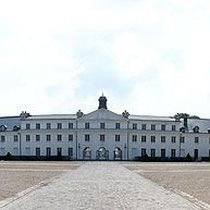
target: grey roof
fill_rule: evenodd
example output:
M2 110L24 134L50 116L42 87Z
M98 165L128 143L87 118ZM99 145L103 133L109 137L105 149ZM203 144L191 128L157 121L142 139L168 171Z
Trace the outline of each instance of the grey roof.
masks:
M188 119L188 130L189 132L193 132L193 128L196 126L199 126L199 132L203 133L207 133L208 131L209 128L210 130L210 119Z
M145 121L143 120L148 121L162 121L160 122L165 121L175 121L175 118L168 116L160 116L144 115L130 115L129 118L131 120L140 120Z
M45 115L32 115L26 119L33 120L64 120L75 119L78 117L74 114L49 114Z
M14 125L15 126L19 126L19 122L20 118L19 116L11 116L7 117L0 117L0 126L3 125L5 125L7 128L7 130L13 130Z

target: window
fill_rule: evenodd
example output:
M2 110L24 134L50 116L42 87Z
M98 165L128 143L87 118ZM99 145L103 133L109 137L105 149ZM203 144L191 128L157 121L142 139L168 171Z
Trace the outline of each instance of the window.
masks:
M62 123L57 123L57 129L62 129Z
M151 149L151 157L155 157L156 151L156 149Z
M47 129L51 129L51 124L49 123L47 123L46 126Z
M115 126L116 129L120 129L120 123L116 123Z
M176 149L171 149L171 157L174 158L176 157Z
M137 135L133 135L132 138L132 142L137 142Z
M17 142L18 140L18 135L14 135L14 142Z
M62 148L58 147L60 148L57 148L57 156L62 156Z
M156 130L156 125L154 124L151 125L151 130Z
M164 131L166 130L166 125L161 125L161 130Z
M100 129L105 129L105 123L100 123Z
M146 142L146 136L141 136L141 142Z
M62 135L57 135L57 139L58 141L62 141Z
M73 129L73 123L69 123L68 126L69 129Z
M68 134L68 139L69 141L73 141L73 135L71 133L69 136Z
M51 156L51 149L52 148L48 147L46 149L46 156L49 157Z
M176 131L176 125L172 125L172 131Z
M40 148L36 148L36 157L40 157Z
M195 126L193 129L194 133L199 133L199 126Z
M165 149L161 149L161 158L165 158L166 156L166 150Z
M118 142L120 141L120 135L115 135L115 141Z
M142 130L146 130L146 124L142 124Z
M30 129L30 124L28 122L26 125L26 129Z
M1 136L1 142L5 142L5 136Z
M40 141L40 135L36 135L36 141Z
M171 139L171 143L176 143L176 136L172 136Z
M85 123L85 129L89 129L90 127L90 123Z
M89 142L90 140L90 136L91 135L87 134L85 136L85 141Z
M103 141L104 143L105 139L105 135L100 135L100 141Z
M148 154L146 154L146 149L144 148L142 148L141 151L141 156L144 157Z
M30 141L30 135L26 135L26 141Z
M198 144L199 142L199 137L195 137L194 142Z
M68 155L69 157L73 157L73 148L68 148Z
M135 123L133 123L133 129L137 130L135 129L137 129L137 124Z
M36 123L36 129L40 129L40 123Z
M161 143L165 143L166 141L166 136L161 136Z
M155 136L151 136L151 143L155 143L156 139L156 137Z
M185 141L185 137L180 137L180 143L184 143Z
M198 157L198 152L199 154L198 149L194 149L194 158L197 159Z
M46 135L46 139L47 141L51 141L51 135Z

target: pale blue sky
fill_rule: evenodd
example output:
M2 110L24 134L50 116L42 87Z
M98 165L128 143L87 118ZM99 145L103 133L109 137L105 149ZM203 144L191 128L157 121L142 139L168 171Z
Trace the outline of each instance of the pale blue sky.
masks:
M57 1L43 0L31 1L27 0L9 0L0 2L0 94L1 98L0 115L9 115L18 114L24 109L32 114L51 113L74 113L80 108L86 113L98 107L98 98L103 91L108 99L108 109L120 113L125 109L134 114L173 115L177 112L186 112L204 117L210 117L210 87L209 83L210 73L210 0L204 0L76 0L61 0Z

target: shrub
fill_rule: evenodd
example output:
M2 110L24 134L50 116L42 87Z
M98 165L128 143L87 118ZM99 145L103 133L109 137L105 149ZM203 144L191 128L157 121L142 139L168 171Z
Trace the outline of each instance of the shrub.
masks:
M193 159L190 155L189 153L188 153L185 159L187 161L192 161Z

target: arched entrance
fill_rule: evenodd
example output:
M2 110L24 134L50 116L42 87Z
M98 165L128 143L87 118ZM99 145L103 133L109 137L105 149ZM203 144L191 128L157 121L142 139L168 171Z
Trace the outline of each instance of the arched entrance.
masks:
M118 147L117 146L114 150L114 160L122 160L122 150Z
M99 160L108 160L109 158L109 151L104 148L105 147L100 147L96 152L96 159Z
M83 151L83 159L91 159L91 149L88 147L86 147Z

